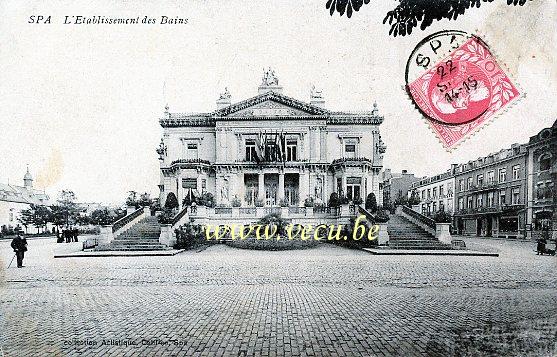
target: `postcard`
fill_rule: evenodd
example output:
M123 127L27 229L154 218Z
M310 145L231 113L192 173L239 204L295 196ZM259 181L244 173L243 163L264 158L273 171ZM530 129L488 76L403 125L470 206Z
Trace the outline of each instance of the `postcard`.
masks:
M557 5L556 1L496 0L375 1L365 0L292 0L76 1L0 0L0 356L553 356L557 354L557 283L555 279L557 232L557 68Z

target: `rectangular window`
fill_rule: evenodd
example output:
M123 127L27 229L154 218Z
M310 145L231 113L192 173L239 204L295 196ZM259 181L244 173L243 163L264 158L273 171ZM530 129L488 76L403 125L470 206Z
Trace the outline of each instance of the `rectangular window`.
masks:
M249 162L256 161L257 154L256 153L255 145L255 140L246 140L245 143L245 160Z
M439 201L439 211L444 211L444 205L442 201Z
M464 200L461 196L458 201L458 206L459 210L465 209L464 208Z
M467 201L467 207L468 209L472 209L473 207L473 198L470 196L468 196Z
M521 203L520 202L520 188L513 188L512 191L512 203L513 205Z
M356 145L354 144L346 144L345 147L345 157L350 158L354 158L356 155Z
M198 157L198 144L194 143L188 143L187 146L187 158L190 159L197 159Z
M286 161L297 161L297 141L295 140L287 140L286 147Z
M494 192L492 191L488 193L487 198L487 205L488 207L492 207L494 204Z
M337 194L338 192L339 196L342 196L343 195L342 178L337 178Z
M505 205L506 203L506 190L501 190L499 193L499 204L501 205Z
M477 174L477 184L478 186L482 186L484 182L484 178L483 174L479 174L478 176Z
M427 197L428 199L431 198L431 189L427 189Z
M206 190L207 181L206 179L202 179L202 191L205 192Z
M483 207L483 194L482 196L481 194L477 196L477 205L475 206L479 207Z
M464 181L465 180L461 179L459 181L459 192L465 191L464 190Z
M487 180L489 184L493 183L494 181L494 171L489 171L488 174L488 178Z
M512 176L513 180L515 180L519 179L520 175L520 165L514 165L512 168Z
M499 169L499 182L505 182L506 180L506 168L503 168Z
M436 211L436 202L433 202L432 205L432 212L435 213Z
M347 193L346 195L348 199L352 200L356 200L360 198L361 184L361 178L357 177L349 177L346 179L347 189Z
M473 179L472 177L468 177L467 182L467 189L473 188L472 187L473 183Z
M191 189L189 188L196 190L197 188L197 179L195 178L183 178L182 181L182 187L186 189Z
M422 200L425 200L425 195L426 191L424 190L421 191L421 196Z
M437 188L435 188L437 187L433 188L433 198L437 198Z
M440 198L443 198L444 194L444 188L443 186L439 186L439 194Z

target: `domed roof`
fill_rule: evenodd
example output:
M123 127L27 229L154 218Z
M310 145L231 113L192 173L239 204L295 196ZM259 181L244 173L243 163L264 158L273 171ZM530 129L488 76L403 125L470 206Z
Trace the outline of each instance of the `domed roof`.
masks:
M25 175L24 176L24 180L33 180L33 179L29 171L29 169L27 166L27 171Z

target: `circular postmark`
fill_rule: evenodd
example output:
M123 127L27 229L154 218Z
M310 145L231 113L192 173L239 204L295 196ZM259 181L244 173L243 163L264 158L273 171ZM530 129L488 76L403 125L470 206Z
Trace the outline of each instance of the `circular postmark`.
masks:
M471 122L480 118L489 110L494 92L490 74L497 69L487 45L480 39L463 31L453 30L444 30L428 36L419 42L413 50L407 62L405 74L406 90L418 109L425 117L445 125L459 125Z

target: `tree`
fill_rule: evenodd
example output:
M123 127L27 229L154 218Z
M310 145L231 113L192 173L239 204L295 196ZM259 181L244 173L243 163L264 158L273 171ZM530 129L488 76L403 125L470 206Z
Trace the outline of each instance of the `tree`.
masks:
M32 225L35 219L34 216L35 215L34 210L32 207L34 205L31 205L31 207L27 209L21 210L20 215L17 220L25 227L26 234L29 226Z
M58 208L54 209L55 213L63 217L63 221L62 225L70 226L70 221L74 220L78 212L76 202L76 197L73 191L69 190L62 190L59 195L57 203ZM58 224L61 217L54 218Z
M138 208L139 208L139 205L136 191L128 191L128 196L126 200L126 205L131 207L132 206Z
M377 206L377 202L376 197L374 193L369 193L366 198L365 207L365 209L372 213L372 214L376 212L378 207Z
M443 19L456 20L459 15L463 15L469 8L474 7L479 8L482 2L491 2L494 0L431 0L427 1L421 0L399 0L399 5L392 10L388 12L383 20L384 25L387 21L391 27L388 34L393 36L411 34L413 29L420 23L420 29L423 30L430 26L434 19L438 21ZM327 0L326 6L332 16L336 10L342 17L345 13L349 19L355 11L359 11L362 6L370 3L370 0ZM527 0L506 0L507 5L518 5L523 6Z
M114 222L114 218L110 213L107 208L103 208L105 209L100 209L94 210L91 214L91 219L90 217L91 223L92 223L96 225L109 225L113 223Z
M37 228L37 233L40 233L40 228L46 229L46 225L51 219L52 214L50 210L45 206L41 205L37 205L31 204L29 208L21 211L20 216L17 220L25 227L26 233L29 226L32 225Z

